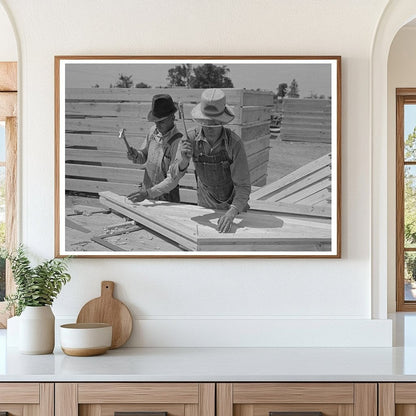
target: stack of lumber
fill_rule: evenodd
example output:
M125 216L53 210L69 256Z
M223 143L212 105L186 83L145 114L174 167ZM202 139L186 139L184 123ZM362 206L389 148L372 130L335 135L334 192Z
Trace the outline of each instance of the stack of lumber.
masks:
M97 194L102 191L112 191L122 195L126 195L136 190L136 185L143 179L143 166L136 165L127 159L125 144L117 138L119 130L124 127L129 144L137 148L142 144L152 124L147 121L147 115L151 107L152 97L159 93L170 93L174 100L183 102L187 128L197 127L189 115L192 109L200 100L202 89L173 88L169 89L114 88L110 89L94 88L65 89L65 131L66 191L93 193ZM266 184L269 155L270 131L269 133L270 114L273 109L273 93L265 91L254 91L242 89L224 89L228 103L237 115L229 127L242 138L247 153L252 181L253 185L261 186ZM181 202L196 202L194 175L190 171L181 182ZM180 130L183 123L177 123Z
M278 215L270 213L241 213L234 222L231 233L219 233L216 228L219 217L224 214L224 211L218 211L197 206L170 203L158 201L144 201L138 204L133 204L125 197L109 192L101 192L99 203L131 219L150 230L177 244L185 251L329 251L331 247L331 223L315 222L283 215Z
M320 143L331 143L331 100L321 99L295 99L287 98L283 100L283 117L281 127L281 139L287 141L317 142Z
M331 217L331 155L330 153L305 165L282 178L253 192L250 197L250 205L252 209L259 209L279 211L279 205L288 212L299 214L315 216Z

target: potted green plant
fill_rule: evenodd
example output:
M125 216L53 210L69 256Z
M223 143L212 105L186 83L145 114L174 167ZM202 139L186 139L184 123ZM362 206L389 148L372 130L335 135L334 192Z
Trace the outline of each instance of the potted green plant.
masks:
M11 268L16 286L16 292L5 297L9 310L14 310L14 314L19 316L19 351L27 354L44 354L51 353L54 348L55 319L51 307L53 302L63 287L70 279L67 262L68 258L47 260L33 267L23 246L19 246L16 250L9 252L3 252L3 256L10 261Z

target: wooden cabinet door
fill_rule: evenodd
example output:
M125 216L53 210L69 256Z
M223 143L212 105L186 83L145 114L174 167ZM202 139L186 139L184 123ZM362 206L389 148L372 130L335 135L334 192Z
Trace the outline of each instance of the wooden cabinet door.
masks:
M56 383L55 388L55 416L113 416L118 413L125 413L130 415L151 416L215 416L215 384L211 383L125 383Z
M377 383L219 383L217 387L217 416L330 416L377 416Z
M379 416L416 416L416 383L379 383Z
M0 383L0 415L17 416L54 416L54 387L53 383Z

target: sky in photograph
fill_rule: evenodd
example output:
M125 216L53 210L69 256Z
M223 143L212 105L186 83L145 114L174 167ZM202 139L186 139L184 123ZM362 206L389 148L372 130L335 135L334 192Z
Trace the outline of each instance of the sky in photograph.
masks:
M234 64L220 63L226 65L230 70L228 75L231 79L235 88L260 89L276 91L278 84L285 83L289 85L294 78L298 82L300 97L309 96L313 93L327 96L331 96L331 65L326 63L299 63L295 64L291 63L263 63L250 63ZM144 82L152 87L166 87L168 70L178 64L174 63L167 64L163 63L142 63L138 64L132 63L87 63L75 64L71 63L66 66L66 88L88 88L97 84L102 88L108 88L110 84L115 84L120 74L131 76L134 83Z
M404 113L405 118L404 129L405 129L404 134L404 139L406 140L409 134L411 134L416 126L416 105L405 105L405 115Z

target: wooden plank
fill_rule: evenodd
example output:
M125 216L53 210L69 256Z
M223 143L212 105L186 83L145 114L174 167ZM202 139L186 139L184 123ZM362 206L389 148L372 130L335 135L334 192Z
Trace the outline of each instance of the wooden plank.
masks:
M324 189L322 190L304 198L298 201L297 202L297 203L301 203L307 205L312 205L314 206L321 203L321 202L325 202L330 203L332 198L332 194L328 189Z
M253 167L250 171L250 179L252 184L255 184L259 186L263 186L266 182L267 178L267 174L268 162L266 162L256 167ZM264 184L259 183L256 181L260 178L264 178Z
M97 383L78 383L78 403L82 404L95 403L109 404L114 403L170 403L174 404L179 403L199 403L199 389L197 383Z
M89 134L65 133L65 145L67 148L73 146L93 147L102 150L107 150L113 151L126 152L126 147L123 141L118 139L118 136L113 135L109 135ZM134 137L128 136L128 141L130 145L136 148L140 148L145 139L145 135L139 137L137 136Z
M250 155L247 159L249 168L250 171L258 166L266 164L269 160L269 149L267 148L255 154Z
M189 231L182 223L177 223L174 219L158 215L154 217L151 211L147 212L142 206L135 206L121 202L117 195L107 192L102 192L100 195L100 202L104 205L130 218L161 235L179 244L183 247L189 250L197 250L196 233L196 226L195 228L195 232Z
M395 383L379 383L378 386L379 390L378 399L379 412L379 416L395 416Z
M242 97L241 106L272 106L274 102L274 97L273 92L269 91L242 90ZM228 100L228 96L226 95L226 96Z
M0 403L5 403L34 404L40 404L39 383L1 383L0 388Z
M300 202L298 201L303 201L308 197L320 191L331 187L332 182L331 179L325 179L299 191L292 194L282 199L282 202L293 203Z
M395 389L394 393L395 397L395 403L398 404L415 404L416 400L415 398L416 396L416 383L395 383Z
M0 92L0 121L5 121L7 117L16 117L17 113L17 93L13 92Z
M78 399L77 394L78 390L77 388L77 384L73 383L55 383L55 416L78 416Z
M244 142L260 138L270 133L269 130L270 122L266 121L267 122L262 122L254 123L243 125L234 125L230 124L226 126L236 133Z
M233 390L234 403L248 404L277 403L325 403L348 404L354 403L354 391L352 383L234 383Z
M91 162L102 163L104 162L117 164L126 168L130 168L133 166L139 167L140 165L135 164L127 158L126 152L107 151L101 150L75 149L69 148L65 148L65 160L78 162L79 161Z
M199 406L196 404L185 404L184 407L184 416L199 416Z
M254 139L254 140L243 142L245 151L246 151L247 156L254 154L263 149L269 148L270 144L270 134L266 134L265 136L259 137Z
M118 252L119 251L128 251L118 246L107 241L101 237L97 236L91 238L92 241L96 242L96 243L105 247L112 251Z
M272 195L278 190L303 177L317 171L322 168L331 164L331 155L330 153L309 163L294 171L280 179L268 185L263 187L257 191L251 194L251 199L255 200L264 199L268 199Z
M154 94L166 93L170 94L175 102L179 101L186 103L199 104L203 89L171 88L109 88L67 88L65 92L65 101L96 101L119 102L151 102ZM227 104L240 105L242 90L231 88L232 89L223 88L226 98ZM252 105L247 103L242 105Z
M354 416L377 416L377 383L354 383L354 398L355 396L354 405Z
M279 213L286 213L296 215L309 216L316 217L331 218L331 207L312 206L300 204L290 204L282 202L272 202L257 200L251 200L250 198L249 203L250 207L250 211L257 211Z
M251 184L254 185L255 188L258 188L265 185L267 182L267 174L263 175L254 180L252 178L251 180ZM252 187L253 189L253 186Z
M72 176L88 178L94 178L103 179L116 182L136 184L143 182L144 176L144 169L126 168L120 168L97 166L91 165L73 164L67 163L65 166L65 176Z
M217 416L233 416L233 385L230 383L216 383L216 397L217 399L216 404Z
M200 408L199 415L202 416L216 416L215 401L215 383L199 383L199 404Z
M236 112L236 117L233 121L235 124L238 123L244 124L249 123L265 121L270 121L272 111L274 111L274 106L259 106L255 106L233 107L234 114Z
M54 412L55 406L54 398L55 388L55 383L40 383L39 386L40 401L39 406L39 415L44 416L55 416L55 410Z
M65 226L72 229L85 233L89 233L92 231L68 218L65 218Z
M15 92L17 91L17 62L0 62L0 91Z
M73 179L65 178L65 191L81 192L98 194L98 193L106 191L111 191L119 194L125 196L138 190L138 185L113 182L98 181L78 179Z
M283 101L283 110L296 108L309 109L320 109L324 108L331 107L331 100L323 99L301 99L285 98Z
M310 187L318 182L322 181L331 177L331 167L328 165L319 170L318 170L295 181L280 189L267 199L268 201L272 202L276 202L303 189Z

